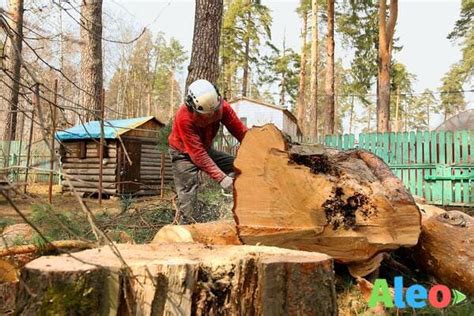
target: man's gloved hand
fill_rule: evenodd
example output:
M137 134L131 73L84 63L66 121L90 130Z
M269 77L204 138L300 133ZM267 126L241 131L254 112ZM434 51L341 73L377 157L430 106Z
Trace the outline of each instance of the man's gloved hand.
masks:
M222 188L227 192L232 192L233 188L233 178L229 176L225 176L219 183Z

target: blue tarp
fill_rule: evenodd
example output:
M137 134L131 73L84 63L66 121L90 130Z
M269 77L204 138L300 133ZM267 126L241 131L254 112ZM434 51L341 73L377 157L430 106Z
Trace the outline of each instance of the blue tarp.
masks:
M89 139L96 139L101 137L100 125L99 121L93 121L86 123L77 125L64 131L59 131L56 133L56 137L59 141ZM141 125L154 118L152 115L147 117L133 118L129 119L113 120L104 121L104 139L114 139L123 134Z

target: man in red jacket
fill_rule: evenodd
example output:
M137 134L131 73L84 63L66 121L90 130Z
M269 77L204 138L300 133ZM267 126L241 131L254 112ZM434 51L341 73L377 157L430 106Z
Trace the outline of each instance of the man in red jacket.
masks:
M233 187L233 177L232 179L234 157L226 153L217 151L211 148L212 143L222 123L237 140L241 142L247 130L231 107L221 96L215 86L208 81L200 79L192 83L188 88L185 102L176 113L171 133L168 139L170 148L175 186L178 196L178 206L181 213L181 224L194 222L191 215L197 204L198 171L201 170L207 173L211 178L219 183L224 190L231 191Z

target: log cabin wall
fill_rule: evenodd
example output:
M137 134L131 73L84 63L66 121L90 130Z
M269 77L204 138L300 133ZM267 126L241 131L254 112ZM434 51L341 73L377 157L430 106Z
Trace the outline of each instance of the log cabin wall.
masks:
M170 185L173 181L170 156L167 151L161 153L158 147L158 131L162 126L155 121L150 121L124 134L122 138L127 148L133 148L140 151L140 163L139 170L140 178L138 182L140 186L132 188L140 195L155 195L160 194L162 185L165 187ZM120 191L126 194L126 186ZM163 173L163 180L160 178Z
M120 135L120 139L107 139L104 152L103 169L103 192L112 195L123 195L127 194L140 195L156 195L161 193L161 186L165 187L172 183L173 179L170 159L167 150L161 153L158 148L158 131L163 125L156 120L150 120ZM60 152L63 172L70 176L71 183L77 192L91 194L98 192L99 186L99 139L81 139L77 140L62 141ZM72 191L64 180L62 192Z
M76 141L70 141L62 142L60 151L62 166L63 179L65 179L65 174L69 176L69 181L76 191L82 193L91 193L98 192L99 186L99 142L96 140L78 140ZM104 149L103 170L103 192L108 194L117 195L116 175L117 165L117 140L106 140L106 145ZM73 191L67 184L67 181L63 180L62 192Z

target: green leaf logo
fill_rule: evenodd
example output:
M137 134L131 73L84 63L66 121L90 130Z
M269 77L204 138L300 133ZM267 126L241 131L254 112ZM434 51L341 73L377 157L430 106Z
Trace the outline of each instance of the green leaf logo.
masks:
M452 297L453 297L452 301L452 305L458 304L462 302L466 299L466 295L454 289L452 291Z

